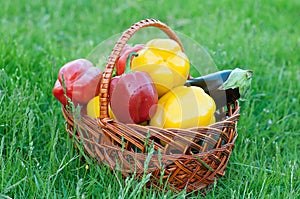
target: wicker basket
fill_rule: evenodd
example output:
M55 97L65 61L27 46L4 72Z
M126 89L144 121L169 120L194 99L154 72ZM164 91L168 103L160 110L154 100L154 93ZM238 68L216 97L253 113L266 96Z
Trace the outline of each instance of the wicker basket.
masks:
M127 42L134 35L136 31L149 26L158 28L167 34L168 37L178 42L183 49L182 43L172 30L162 22L154 19L146 19L134 24L127 30L122 35L113 49L107 63L100 84L100 119L93 119L86 115L82 114L80 118L74 117L72 112L63 107L62 112L67 122L66 129L72 136L76 136L84 146L85 152L89 154L92 158L96 158L99 162L107 165L112 169L119 169L125 177L134 173L139 178L145 173L152 173L148 184L158 188L162 185L161 180L165 183L169 184L171 189L175 191L180 191L185 189L187 192L194 191L203 191L207 188L225 173L225 169L234 146L234 143L237 137L236 127L239 116L239 106L237 101L222 108L216 111L217 122L207 127L197 127L186 129L164 129L151 126L145 126L134 124L123 124L108 117L108 107L109 101L108 90L116 59ZM151 158L145 168L145 160ZM153 149L150 157L149 155L149 149Z

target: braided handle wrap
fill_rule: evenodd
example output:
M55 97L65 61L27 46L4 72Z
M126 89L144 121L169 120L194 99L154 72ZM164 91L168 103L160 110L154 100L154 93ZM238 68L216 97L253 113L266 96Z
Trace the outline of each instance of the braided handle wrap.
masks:
M104 120L105 118L109 118L108 112L109 98L108 100L109 85L117 58L119 57L121 52L131 37L139 30L146 27L156 27L163 31L169 38L175 40L180 46L184 53L184 49L182 43L173 30L171 29L165 24L155 19L146 19L138 22L134 24L128 29L124 32L123 33L115 45L109 57L104 71L101 79L100 86L99 101L100 99L100 125L102 126L106 123Z

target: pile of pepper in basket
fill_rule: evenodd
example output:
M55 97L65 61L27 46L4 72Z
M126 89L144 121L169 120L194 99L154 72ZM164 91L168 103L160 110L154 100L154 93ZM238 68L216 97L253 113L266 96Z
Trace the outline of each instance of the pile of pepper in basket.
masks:
M178 43L171 39L154 39L144 44L139 44L132 46L126 45L116 63L116 67L115 75L111 81L109 91L110 104L109 109L109 116L114 119L124 123L132 123L155 126L162 128L189 128L197 126L205 126L215 122L214 114L217 107L223 106L239 98L241 89L250 83L252 71L239 69L221 71L201 77L192 78L190 74L190 65L188 57L181 49ZM58 78L53 89L54 96L65 106L71 101L75 106L80 105L85 113L91 117L95 118L99 117L99 84L102 74L100 69L94 66L89 60L83 59L78 59L65 64L60 70L58 74Z

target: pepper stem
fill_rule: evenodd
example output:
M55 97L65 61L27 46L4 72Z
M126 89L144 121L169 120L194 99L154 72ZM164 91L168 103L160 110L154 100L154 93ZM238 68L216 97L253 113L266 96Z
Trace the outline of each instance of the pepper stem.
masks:
M138 55L138 53L136 52L133 52L129 53L129 54L126 60L126 70L129 70L130 69L131 59L133 56L137 57Z

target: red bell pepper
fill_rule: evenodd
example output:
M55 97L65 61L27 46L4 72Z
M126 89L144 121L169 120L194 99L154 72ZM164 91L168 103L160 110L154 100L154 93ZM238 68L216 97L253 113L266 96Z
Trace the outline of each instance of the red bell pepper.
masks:
M61 68L58 74L58 79L56 82L52 91L54 96L65 106L67 102L66 96L76 105L80 104L83 105L87 104L89 100L99 94L99 89L98 84L100 81L102 74L99 68L93 66L91 62L85 59L77 59L66 64ZM65 85L65 90L64 88Z
M146 72L139 71L126 74L124 74L118 78L114 78L110 81L114 83L110 85L110 105L113 113L117 120L124 123L140 123L149 120L151 115L155 113L156 111L158 99L158 95L153 82L150 76Z
M61 84L58 79L57 79L55 83L54 87L52 91L53 94L61 104L66 105L68 103L66 98L64 94L64 90Z
M111 97L112 96L112 92L115 88L117 84L117 82L120 80L118 79L122 76L116 76L112 78L110 82L109 89L109 96Z
M126 44L126 45L122 51L120 57L117 59L116 64L116 73L117 75L121 75L125 72L127 59L130 53L135 52L137 52L144 47L144 44L137 44L134 46L130 46ZM133 58L134 57L131 57L131 61Z

